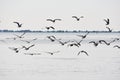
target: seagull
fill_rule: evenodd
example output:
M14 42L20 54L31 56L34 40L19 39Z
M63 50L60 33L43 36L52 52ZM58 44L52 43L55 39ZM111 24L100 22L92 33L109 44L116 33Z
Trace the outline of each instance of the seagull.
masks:
M47 30L51 29L55 30L55 28L51 26L50 27L46 27Z
M97 47L99 43L94 41L90 41L89 43L93 43L95 47Z
M108 18L103 20L106 22L106 25L109 25L110 22Z
M115 44L114 49L115 47L120 49L120 46L116 45Z
M36 45L34 44L32 45L28 46L30 47L22 46L22 48L24 48L26 50L28 50L32 47Z
M56 40L62 45L64 45L70 42L70 41L71 40L67 41L64 42L60 40Z
M79 47L80 46L76 43L71 43L66 46L68 46L72 47L73 46Z
M27 43L32 43L30 42L34 41L38 39L36 38L33 39L28 41L26 40L20 40Z
M17 38L18 37L13 37L11 38L5 38L7 39L11 39L16 40Z
M76 42L74 43L80 46L81 46L81 44L82 40L83 42L83 39L79 41L79 42L75 40L71 42Z
M25 38L23 36L27 33L24 32L23 34L19 35L13 34L19 38Z
M80 19L80 18L84 18L84 16L82 16L78 18L77 16L72 16L72 18L75 18L78 22Z
M80 52L79 50L78 55L81 53L85 53L88 57L89 56L87 52L83 50L81 51Z
M51 42L53 42L57 39L56 38L55 36L47 36L48 40L49 38Z
M88 31L85 35L76 35L83 38L82 39L86 38L89 33Z
M23 27L21 26L23 25L18 22L12 22L15 23L18 25L18 28Z
M11 47L7 47L12 50L14 50L17 54L21 48L22 50L22 48Z
M112 32L112 28L111 30L109 27L105 27L107 28L109 32Z
M101 43L103 42L107 45L109 45L115 41L116 40L114 40L110 42L109 43L104 40L99 40L99 43L103 44Z
M37 55L41 55L41 53L23 53L26 55L32 55L30 56Z
M112 38L114 42L117 41L119 41L120 39L120 38Z
M47 19L47 21L50 21L54 23L57 21L61 21L61 19Z
M54 52L44 52L52 55L54 55L52 54L58 53L61 51L56 51Z

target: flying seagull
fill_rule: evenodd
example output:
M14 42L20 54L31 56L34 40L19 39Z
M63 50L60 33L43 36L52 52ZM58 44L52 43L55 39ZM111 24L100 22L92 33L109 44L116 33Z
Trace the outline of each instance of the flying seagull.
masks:
M78 52L78 56L80 53L83 53L87 55L88 56L89 56L87 52L83 50L82 50Z
M15 23L18 25L18 28L22 27L22 24L18 22L12 22Z
M68 46L72 47L73 46L79 47L80 45L77 43L71 43L66 46Z
M48 39L52 42L54 42L56 39L56 37L54 36L47 36Z
M44 52L52 55L54 55L52 54L58 53L61 51L56 51L54 52Z
M24 48L26 50L28 50L32 47L36 45L34 44L32 45L28 46L30 47L22 46L22 48Z
M70 42L70 39L69 41L65 41L57 40L62 46Z
M110 20L108 18L106 19L103 20L107 23L105 24L108 25L110 24Z
M76 35L83 38L82 39L86 38L89 33L88 31L85 35Z
M78 21L81 19L79 18L84 18L84 16L79 17L75 16L72 16L72 18L74 18Z
M89 43L93 43L95 47L97 47L99 43L94 41L90 41Z
M41 53L23 53L26 55L32 55L30 56L37 55L41 55Z
M28 44L38 39L36 38L35 38L31 40L20 40L27 43L28 43Z
M10 49L16 52L17 54L21 48L22 50L22 48L11 47L7 47Z
M112 32L112 28L111 30L109 27L105 27L107 28L109 32Z
M104 43L109 46L111 43L115 42L115 40L110 41L112 42L107 42L104 40L99 40L99 43L102 43L100 44Z
M23 34L19 35L13 34L19 38L25 38L23 36L27 33L24 32Z
M55 30L55 28L51 26L45 28L48 30L51 29Z
M47 19L47 21L50 21L54 23L57 21L61 21L61 19Z

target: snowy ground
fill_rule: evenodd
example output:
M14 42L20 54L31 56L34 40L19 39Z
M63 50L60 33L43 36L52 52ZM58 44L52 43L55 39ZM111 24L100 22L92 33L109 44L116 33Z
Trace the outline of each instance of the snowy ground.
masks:
M45 37L47 36L53 35L55 36L59 39L60 37L63 41L72 40L77 40L77 41L81 40L81 38L75 35L83 34L85 33L27 33L25 34L23 39L18 39L14 40L10 39L5 39L7 38L11 38L16 36L12 34L16 34L19 35L23 33L0 33L0 80L120 80L120 49L116 48L113 48L114 45L120 45L120 40L116 41L109 46L105 45L106 44L101 44L96 47L92 44L89 44L89 41L93 41L91 40L97 41L102 39L107 41L109 42L115 38L119 38L120 34L118 33L91 33L84 39L79 48L75 46L71 47L66 46L68 45L62 46L57 42L58 41L52 42ZM12 50L7 47L20 47L23 45L28 46L32 44L35 44L35 46L31 48L31 49L27 51L22 49L19 53L16 53ZM82 50L84 50L88 52L89 56L86 55L81 53L81 54L77 56L77 53ZM36 38L37 38L38 39L28 44L20 40L30 40ZM45 52L53 52L55 51L60 51L60 52L53 55L51 55ZM40 55L26 55L23 53L40 53Z

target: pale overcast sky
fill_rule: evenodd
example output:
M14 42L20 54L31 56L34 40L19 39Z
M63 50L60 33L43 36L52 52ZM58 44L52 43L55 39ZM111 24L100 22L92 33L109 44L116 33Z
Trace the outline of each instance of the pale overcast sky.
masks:
M105 22L103 20L104 18L108 18L110 19L110 23L109 27L110 27L115 30L120 30L120 0L0 0L0 29L19 29L15 26L17 25L13 23L13 21L17 21L23 23L23 27L20 29L25 29L40 30L45 28L45 26L54 26L58 31L58 29L71 30L78 30L76 29L83 30L106 30ZM45 20L49 18L53 18L51 19L58 18L62 19L62 21L57 22L54 24ZM73 15L79 16L83 16L85 17L78 22L74 19L72 17Z

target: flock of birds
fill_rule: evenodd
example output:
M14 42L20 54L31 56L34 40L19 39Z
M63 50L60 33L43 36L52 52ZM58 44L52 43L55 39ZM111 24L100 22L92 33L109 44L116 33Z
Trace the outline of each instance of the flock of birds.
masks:
M57 21L62 21L62 19L47 19L45 20L53 23L55 23ZM84 19L84 16L76 17L78 16L73 16L71 17L77 20L75 21L80 21L83 17ZM21 28L23 24L18 22L12 22L16 24L17 24L18 28ZM110 22L109 18L105 19L104 20L107 26L108 25L110 24ZM55 27L51 26L45 27L47 30L51 30L49 29L55 30ZM109 32L112 32L112 29L110 27L106 27L106 30L107 28Z
M86 31L86 34L82 35L75 35L81 38L79 41L75 40L76 39L72 40L64 41L61 39L59 39L55 36L54 35L46 36L46 38L52 42L57 42L62 46L68 45L67 46L67 47L71 47L75 46L79 48L82 44L81 44L87 37L90 33L89 31ZM15 36L11 38L5 38L8 39L16 40L20 39L19 40L28 44L29 44L31 45L27 46L21 45L21 47L7 47L12 50L16 53L20 53L18 52L23 49L27 51L31 49L31 48L36 46L36 44L31 44L33 42L37 40L38 40L38 38L34 38L30 40L24 40L26 33L27 32L25 32L20 35L16 34L12 34ZM120 40L120 38L115 38L109 42L105 41L106 40L93 41L89 41L89 44L93 44L96 48L99 44L104 44L108 46L112 43L113 43ZM63 19L46 19L46 21L51 21L49 22L55 23L56 21L60 21ZM82 50L78 52L77 55L80 55L82 53L87 54L85 55L89 56L88 52L84 50ZM80 21L81 18L84 18L84 16L76 17L78 16L72 16L72 18L74 18L78 21ZM23 53L26 55L41 55L41 53ZM51 52L47 51L44 52L47 53L51 55L54 55L55 53L59 53L60 51ZM106 24L104 25L109 25L110 23L109 19L107 18L108 19L104 19L104 20ZM17 24L18 28L22 27L22 24L18 22L12 22L16 24ZM55 28L51 26L47 27L45 27L47 30L52 29L54 30ZM117 48L119 48L120 50L120 46L119 45L115 45L112 47ZM107 28L109 32L112 32L112 28L111 30L109 27L105 27ZM1 42L5 42L2 40L0 40Z

